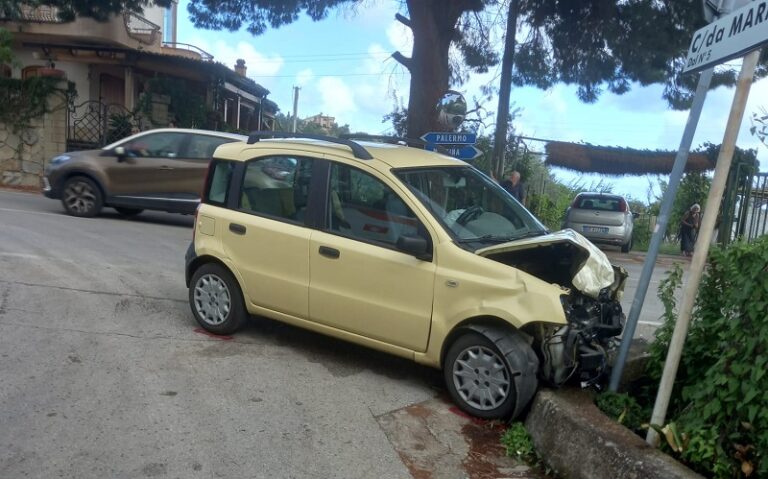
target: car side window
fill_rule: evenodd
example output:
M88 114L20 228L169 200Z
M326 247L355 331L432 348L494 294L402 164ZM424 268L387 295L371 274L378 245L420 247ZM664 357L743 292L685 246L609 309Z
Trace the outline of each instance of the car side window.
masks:
M127 155L131 157L147 157L170 158L175 158L179 156L181 152L181 146L186 135L185 133L169 132L160 132L162 133L147 134L133 140L122 145L125 149Z
M371 241L394 246L400 236L418 236L419 222L414 213L390 187L374 177L358 169L342 164L334 163L331 167L331 173L328 200L328 229L339 234L364 241Z
M246 164L239 206L242 211L250 212L293 221L303 223L308 200L309 190L313 160L308 158L284 156L275 156L251 160Z
M230 183L235 166L234 162L221 160L213 160L209 166L208 183L205 187L205 193L203 198L203 202L220 206L224 206L227 201L228 192Z
M197 159L210 159L218 146L236 141L236 140L229 138L218 137L203 135L192 134L189 141L185 155L186 158Z

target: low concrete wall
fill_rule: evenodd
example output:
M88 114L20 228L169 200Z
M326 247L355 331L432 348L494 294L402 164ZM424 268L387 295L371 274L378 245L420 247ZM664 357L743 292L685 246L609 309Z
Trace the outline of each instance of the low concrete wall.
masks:
M594 404L589 394L579 390L553 390L541 389L534 399L531 410L526 419L525 424L536 448L547 463L561 478L608 479L699 479L703 478L660 451L647 445L641 438L603 414Z
M63 95L55 94L49 98L49 107L52 112L32 121L30 127L18 132L13 131L12 126L0 123L0 185L7 186L35 188L39 186L41 175L46 164L53 156L62 153L66 150L66 116L65 99Z

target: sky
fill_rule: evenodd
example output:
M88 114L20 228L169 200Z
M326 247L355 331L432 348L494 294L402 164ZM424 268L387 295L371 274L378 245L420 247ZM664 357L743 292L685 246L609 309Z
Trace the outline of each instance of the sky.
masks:
M359 8L332 11L326 19L316 22L303 15L297 22L254 37L243 29L239 32L196 30L187 16L187 0L180 0L177 41L194 45L212 54L215 60L232 67L240 57L246 61L247 75L270 91L268 98L276 102L283 113L291 114L293 106L293 86L299 86L298 117L305 118L320 113L335 117L339 125L349 124L351 131L365 131L372 134L392 134L391 124L382 122L383 116L392 111L397 101L407 106L410 74L389 55L398 50L409 57L412 43L410 31L394 19L401 2L390 0L365 0ZM545 91L531 87L513 87L511 101L520 112L514 123L515 130L525 136L547 139L643 149L677 150L689 112L671 110L662 98L662 85L646 87L635 86L623 96L605 93L593 104L584 104L577 99L575 86L558 85ZM709 92L693 144L694 149L708 141L719 145L722 141L734 89L720 88ZM768 107L768 79L754 83L736 146L757 149L762 171L768 171L768 149L749 133L749 115ZM654 177L605 177L615 192L645 201L650 184L658 184ZM498 84L499 71L497 67L486 74L473 74L468 84L451 86L464 94L470 106L484 84ZM580 181L587 185L594 184L602 178L598 175L581 175L555 168L554 174L564 182ZM495 97L484 106L493 112L498 108ZM545 144L531 141L528 146L541 152ZM488 120L486 133L493 133L492 117Z

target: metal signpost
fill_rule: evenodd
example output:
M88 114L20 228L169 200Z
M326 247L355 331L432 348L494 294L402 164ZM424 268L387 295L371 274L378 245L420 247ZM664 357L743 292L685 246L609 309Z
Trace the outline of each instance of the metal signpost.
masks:
M721 1L705 0L705 9L716 9L722 16L708 26L697 31L693 36L684 68L684 72L706 71L702 74L694 103L673 171L673 177L678 169L681 156L683 165L688 152L685 143L691 127L694 131L700 110L694 113L703 103L703 96L700 92L705 77L711 77L712 69L715 65L751 52L744 58L715 172L705 208L696 248L692 260L688 279L684 286L683 299L670 344L651 419L652 424L660 425L664 423L696 296L708 253L718 212L755 69L759 59L759 47L768 42L768 0L759 0L744 4L744 0ZM645 276L646 270L652 272L661 236L657 230L654 235L638 289L638 294L643 291L639 301L636 294L617 363L612 375L610 387L615 392L623 367L650 276ZM654 446L658 441L658 433L650 428L645 441ZM663 221L661 230L666 224L668 212L664 211L668 196L675 197L668 189L660 217ZM678 186L672 182L680 179L671 177L670 186ZM734 4L744 5L733 11ZM730 14L722 15L731 10Z
M443 146L443 151L449 155L465 161L472 161L484 153L473 145L477 139L477 135L473 133L435 132L429 132L420 137L427 145L426 149L434 151L437 145Z
M611 375L609 387L610 391L616 391L618 387L642 306L661 242L665 231L675 194L687 159L692 138L695 131L712 74L714 65L735 57L747 50L757 41L754 32L759 30L762 39L758 44L768 42L768 0L753 1L745 0L704 0L705 15L720 14L720 18L713 23L697 31L693 36L686 61L686 71L691 72L706 69L701 75L686 127L670 178L669 187L665 194L656 228L654 232L635 296L631 308L619 353ZM698 288L698 283L690 282L686 287ZM721 152L728 150L724 142ZM712 214L716 214L719 206L715 206ZM652 429L649 436L656 434ZM727 161L730 165L730 156Z

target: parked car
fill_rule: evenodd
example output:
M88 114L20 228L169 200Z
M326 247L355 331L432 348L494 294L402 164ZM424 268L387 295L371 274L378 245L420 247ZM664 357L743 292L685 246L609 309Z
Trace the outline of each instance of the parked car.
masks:
M146 209L192 214L197 206L210 159L215 149L222 144L247 140L245 136L227 133L189 129L170 128L144 131L97 150L70 152L54 157L46 167L41 186L44 195L53 199L60 199L67 213L81 217L92 217L98 214L104 206L112 207L122 215L135 215Z
M589 384L599 380L606 367L609 352L623 327L623 313L619 301L627 273L610 263L602 252L575 231L551 233L494 181L460 160L425 150L388 144L338 139L272 139L253 134L248 143L225 144L215 151L197 214L193 240L186 254L186 279L192 313L200 326L215 334L233 334L251 314L260 315L441 368L451 397L464 411L484 419L517 416L530 401L540 380L559 385L571 379Z
M619 246L622 252L629 252L632 247L633 227L633 220L639 215L630 211L629 205L625 198L619 195L602 193L580 193L575 198L571 205L566 211L563 227L572 229L580 233L594 243L605 244Z

